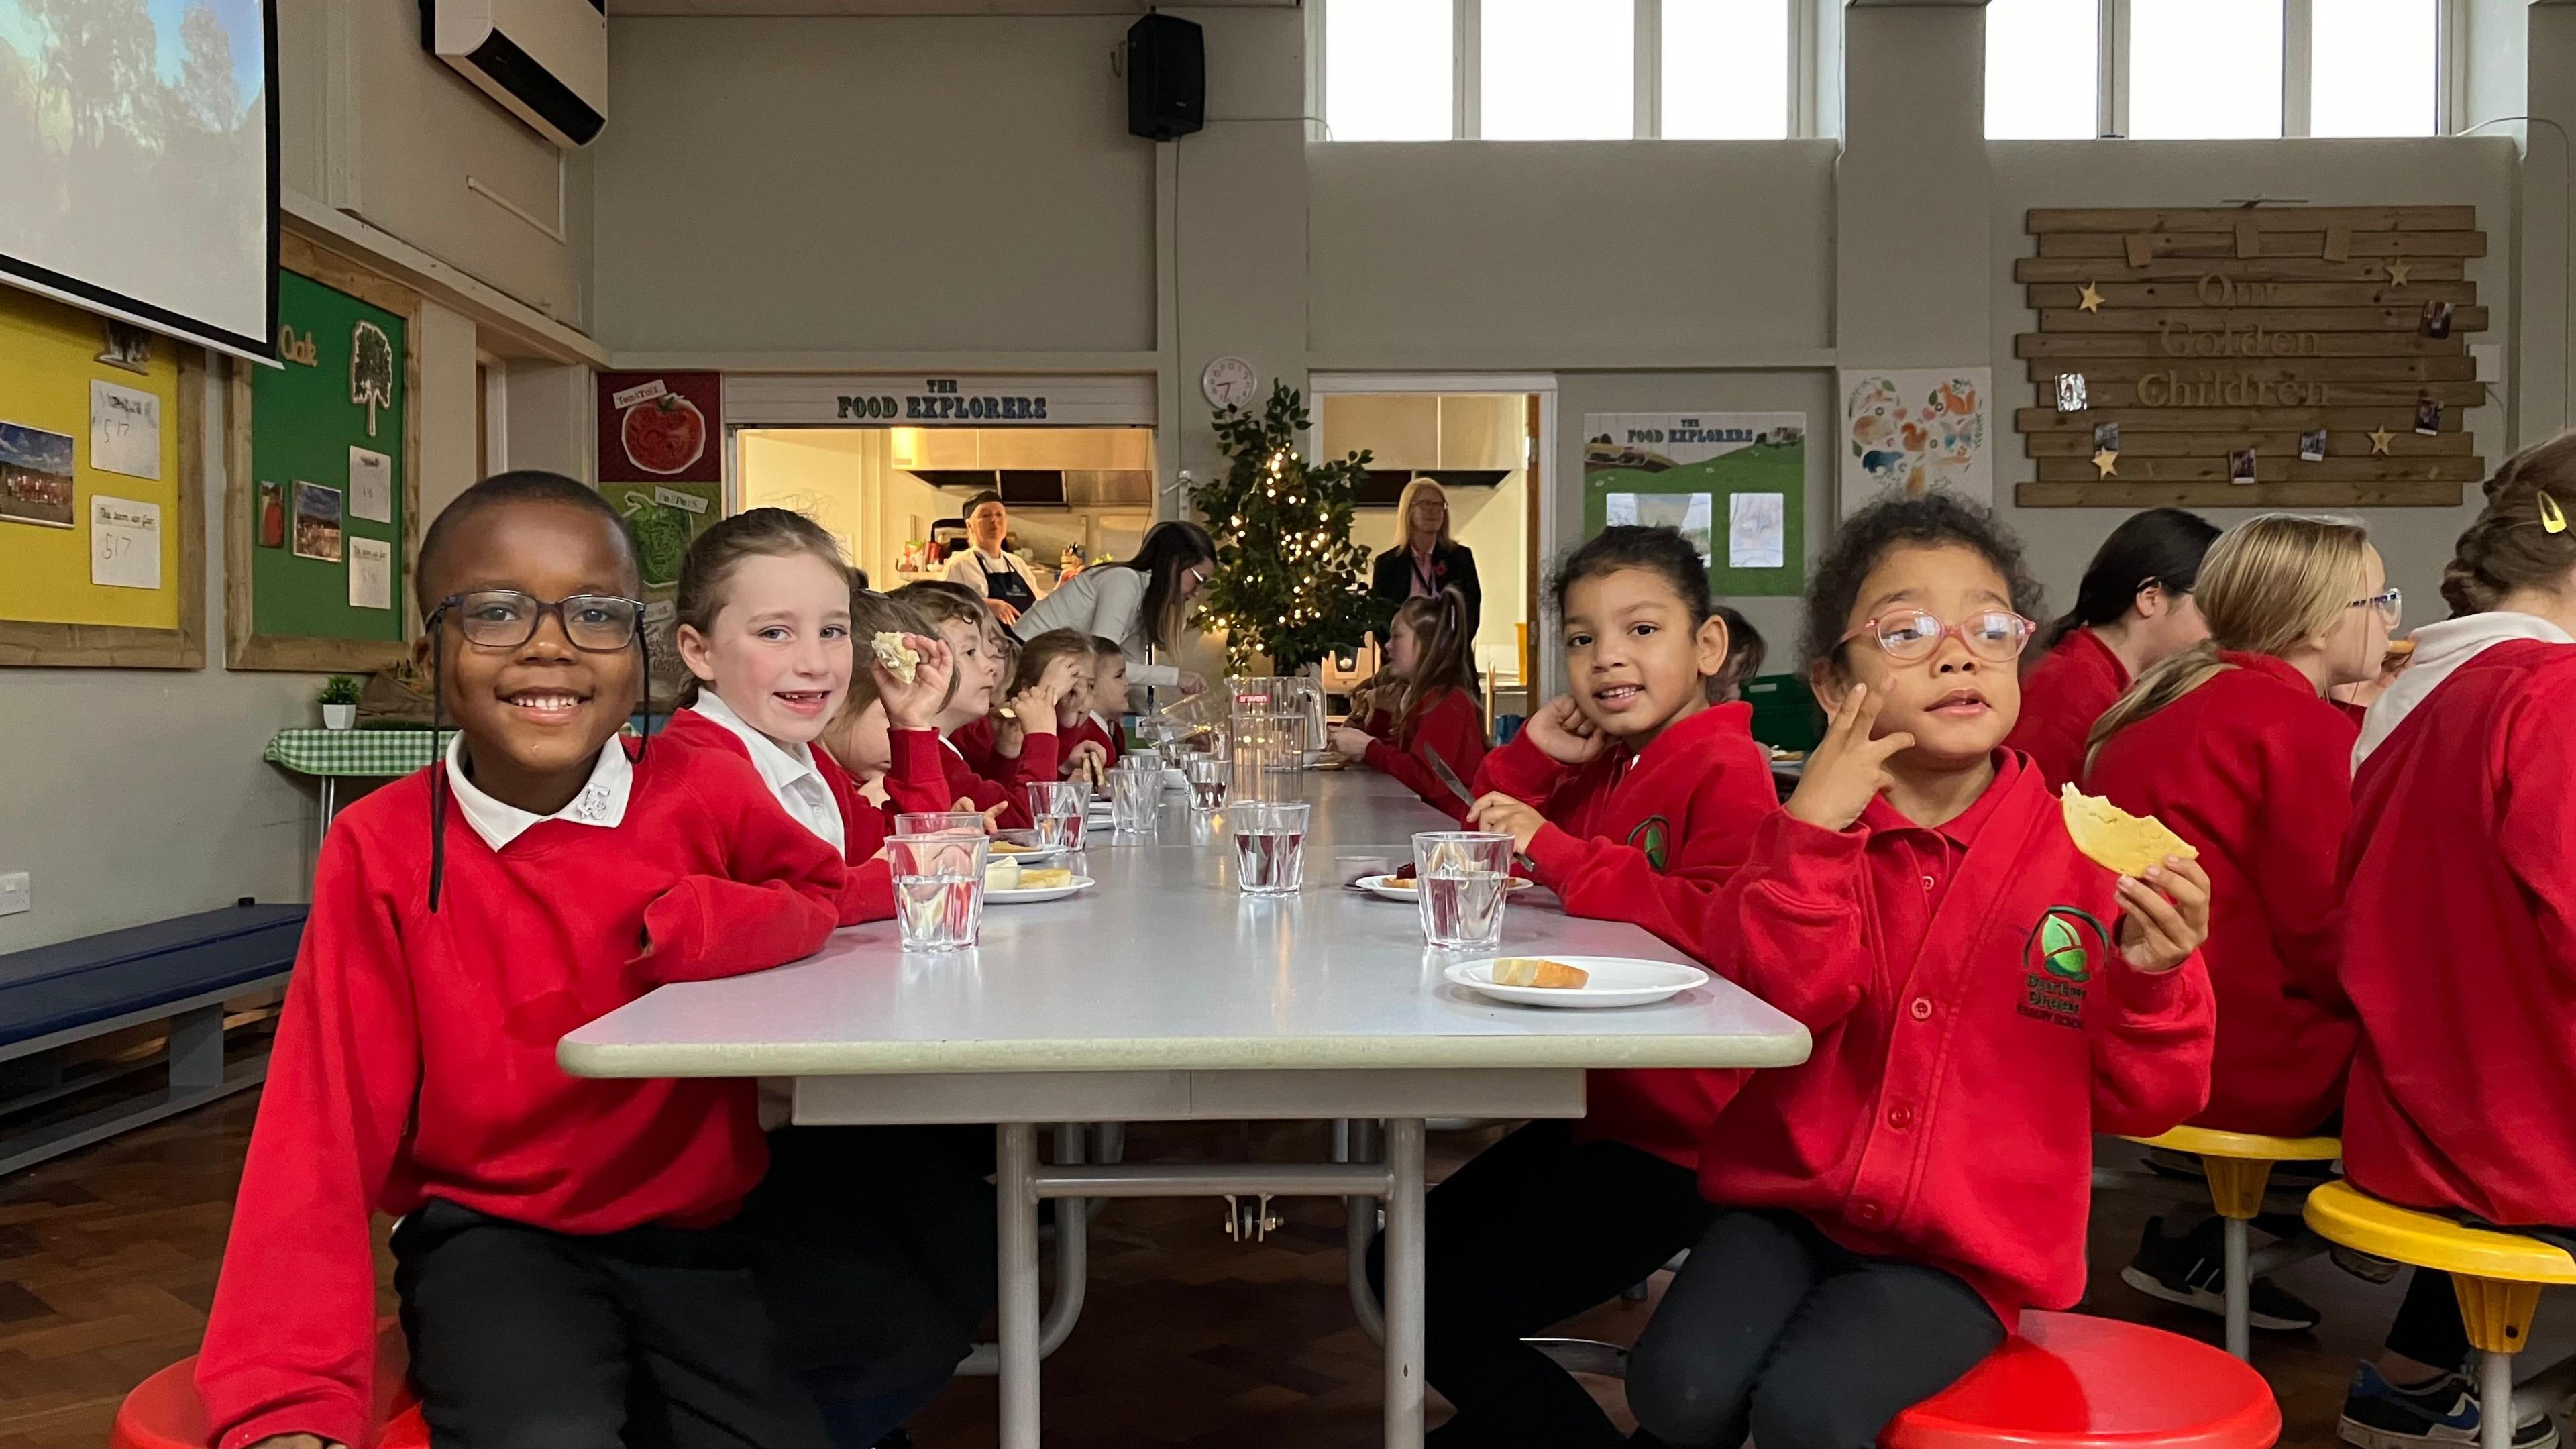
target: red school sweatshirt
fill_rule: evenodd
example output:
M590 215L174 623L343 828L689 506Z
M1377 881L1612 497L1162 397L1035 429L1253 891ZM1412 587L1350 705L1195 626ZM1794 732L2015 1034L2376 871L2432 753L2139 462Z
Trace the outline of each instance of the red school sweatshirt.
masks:
M883 808L886 833L892 833L895 816L901 813L949 813L962 793L952 787L950 772L956 757L934 729L894 729L889 732L889 766L882 783L888 798Z
M843 824L846 879L837 903L837 924L844 926L892 918L896 912L888 862L875 858L890 828L884 810L861 794L854 779L826 751L816 747L811 752L814 769L832 795ZM751 754L744 741L727 728L690 709L674 713L655 739L685 750L714 749L748 762Z
M844 866L830 846L783 812L747 761L656 746L637 757L626 815L611 829L545 819L496 852L449 805L441 909L427 911L429 771L383 787L340 814L327 837L247 1159L196 1380L220 1449L298 1431L351 1447L367 1442L374 1389L376 1292L370 1214L409 1214L433 1196L498 1217L569 1234L605 1234L648 1223L704 1227L727 1219L767 1165L749 1079L585 1080L564 1073L556 1048L564 1033L671 981L718 978L772 967L817 951L832 930Z
M1951 1272L1977 1290L2010 1329L2023 1306L2066 1307L2082 1295L2093 1133L2154 1136L2191 1117L2206 1101L2214 1012L2207 978L2197 955L2162 975L2136 972L2119 957L2116 876L2076 852L2043 776L2013 751L1998 751L1998 778L1964 815L1936 829L1917 827L1879 798L1850 829L1831 833L1779 811L1766 820L1725 894L1726 925L1709 964L1808 1027L1814 1047L1803 1065L1755 1072L1731 1108L1715 1119L1698 1161L1703 1195L1721 1207L1794 1209L1853 1252L1903 1258Z
M2084 786L2131 812L2155 815L2197 849L2212 883L2210 937L2202 952L2216 997L2218 1028L2210 1099L2196 1126L2277 1136L2305 1136L2319 1131L2340 1105L2358 1026L2337 979L2341 914L2337 873L2350 807L2350 759L2358 727L2295 669L2273 656L2227 652L2222 670L2173 704L2122 730L2104 744Z
M1707 935L1721 885L1744 859L1757 824L1779 808L1766 752L1749 734L1751 706L1740 702L1708 707L1660 732L1641 753L1616 744L1582 767L1569 769L1545 754L1524 732L1486 756L1474 789L1508 793L1539 808L1550 822L1535 835L1528 850L1539 880L1556 891L1570 914L1631 922L1703 960L1716 948ZM1684 1167L1695 1167L1707 1124L1738 1090L1746 1074L1737 1070L1596 1070L1587 1076L1589 1108L1578 1135L1620 1140Z
M2087 738L2094 723L2115 703L2131 682L2127 668L2091 628L2079 626L2070 631L2021 681L2022 711L2004 744L2028 754L2052 791L2084 777Z
M1087 713L1068 731L1059 730L1059 761L1069 760L1078 745L1086 742L1100 744L1106 755L1106 765L1114 765L1123 753L1123 746L1115 731L1105 725L1096 713Z
M2464 1209L2498 1225L2576 1225L2576 728L2576 646L2520 640L2493 645L2456 667L2360 765L2343 866L2346 918L2340 979L2362 1023L2341 1129L2348 1175L2367 1192L2419 1209Z
M1362 729L1373 738L1363 757L1365 764L1406 784L1425 802L1456 820L1465 821L1469 806L1436 776L1428 761L1434 751L1462 783L1477 780L1487 752L1485 728L1478 700L1463 690L1445 687L1415 713L1410 723L1401 727L1383 710L1370 715Z
M964 757L953 737L943 742L940 751L951 802L960 797L971 799L977 810L988 810L997 804L1006 805L997 822L1003 827L1023 829L1033 826L1021 781L1056 779L1058 737L1051 733L1027 735L1019 759L1003 763L1014 766L1002 780L981 775ZM905 757L898 751L895 759L902 764Z

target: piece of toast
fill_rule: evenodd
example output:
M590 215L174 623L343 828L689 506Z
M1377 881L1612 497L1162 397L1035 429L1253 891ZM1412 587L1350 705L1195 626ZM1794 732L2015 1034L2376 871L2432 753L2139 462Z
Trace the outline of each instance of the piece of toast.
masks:
M1495 985L1555 989L1580 989L1588 980L1588 973L1580 968L1545 958L1508 957L1496 959L1490 969Z
M871 648L875 661L899 682L908 685L915 681L922 656L919 651L907 644L905 635L898 631L882 631L872 635Z
M2124 876L2141 876L2170 856L2188 860L2197 858L2198 851L2153 816L2132 816L2104 799L2083 794L2070 782L2062 788L2061 807L2064 823L2078 850L2096 862Z

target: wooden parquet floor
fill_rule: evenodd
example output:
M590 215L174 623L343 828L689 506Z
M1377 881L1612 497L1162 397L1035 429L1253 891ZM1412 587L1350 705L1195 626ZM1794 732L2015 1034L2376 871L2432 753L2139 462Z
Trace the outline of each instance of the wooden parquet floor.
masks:
M1171 1445L1178 1449L1363 1449L1378 1442L1378 1353L1347 1307L1337 1203L1282 1202L1285 1225L1259 1245L1236 1245L1222 1236L1218 1204L1192 1200L1113 1203L1092 1234L1092 1282L1082 1326L1046 1368L1048 1442L1070 1449ZM0 1449L99 1449L123 1392L147 1373L194 1350L211 1294L256 1097L251 1093L0 1181ZM2402 1288L2365 1285L2319 1258L2286 1271L2281 1282L2325 1310L2326 1323L2312 1335L2258 1335L2256 1359L2284 1399L2288 1445L2326 1449L2352 1360L2375 1347ZM2092 1246L2094 1294L2088 1308L2214 1339L2215 1321L2140 1297L2117 1279L2151 1203L2115 1195L2100 1198ZM1130 1160L1237 1156L1321 1158L1325 1139L1316 1126L1143 1126L1130 1131ZM991 1380L955 1382L914 1424L922 1449L986 1449L995 1443ZM2542 1362L2576 1346L2576 1293L2547 1300L2532 1359ZM1632 1339L1652 1307L1612 1303L1575 1322L1569 1332L1622 1342ZM1491 1135L1436 1134L1434 1173L1463 1159ZM1619 1385L1596 1380L1594 1393L1621 1413Z

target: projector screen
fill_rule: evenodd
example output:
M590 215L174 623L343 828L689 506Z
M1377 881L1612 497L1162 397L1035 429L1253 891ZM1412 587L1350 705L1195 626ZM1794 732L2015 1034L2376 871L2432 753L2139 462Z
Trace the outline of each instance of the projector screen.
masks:
M0 215L0 271L22 286L231 352L273 359L277 195L273 15L266 0L0 0Z

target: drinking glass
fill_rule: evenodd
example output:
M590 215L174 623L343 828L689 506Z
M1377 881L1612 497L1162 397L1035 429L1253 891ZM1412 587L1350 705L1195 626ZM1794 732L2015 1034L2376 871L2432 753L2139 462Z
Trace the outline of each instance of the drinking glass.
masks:
M1417 879L1417 907L1427 943L1438 949L1492 949L1498 947L1510 875L1513 836L1487 832L1423 832L1413 836Z
M907 812L896 815L895 835L931 835L949 833L985 834L986 817L976 812Z
M1239 888L1247 894L1280 895L1297 893L1302 883L1303 851L1310 807L1307 803L1250 801L1237 803L1228 810L1237 856Z
M1121 759L1121 765L1132 764L1137 769L1158 772L1164 767L1166 757L1159 749L1151 747L1140 747L1127 752Z
M1028 782L1025 786L1028 806L1033 822L1036 844L1042 848L1058 848L1069 851L1083 850L1089 794L1088 784L1078 780Z
M1148 769L1139 767L1127 757L1109 775L1112 829L1120 834L1141 834L1153 829L1162 778L1159 763Z
M898 834L888 840L889 860L897 904L902 949L913 952L944 952L970 948L977 943L984 903L984 869L989 841L982 834L946 830L929 834Z
M1204 813L1224 809L1232 773L1232 762L1211 756L1200 755L1187 758L1183 766L1192 810Z

